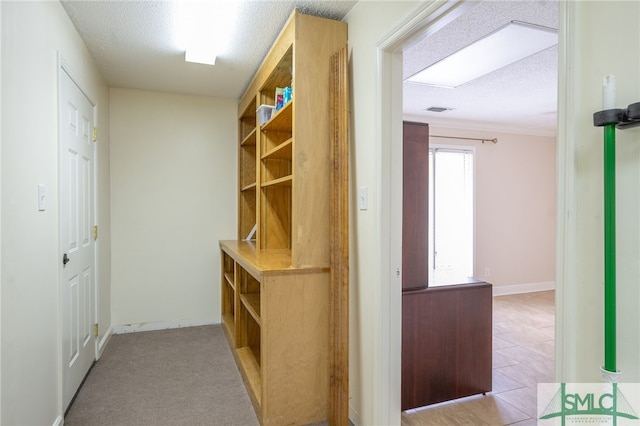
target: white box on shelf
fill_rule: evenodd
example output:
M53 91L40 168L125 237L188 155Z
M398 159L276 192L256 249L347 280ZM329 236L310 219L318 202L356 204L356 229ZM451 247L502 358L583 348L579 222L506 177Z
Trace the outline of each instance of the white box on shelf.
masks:
M264 125L270 119L272 114L276 107L269 105L264 104L259 106L257 110L258 120L260 126Z

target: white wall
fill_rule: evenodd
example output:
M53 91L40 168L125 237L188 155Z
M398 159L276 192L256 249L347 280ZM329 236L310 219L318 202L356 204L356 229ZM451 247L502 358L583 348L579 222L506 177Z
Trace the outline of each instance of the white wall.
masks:
M2 303L1 366L1 425L51 425L61 420L61 373L58 294L60 270L58 228L58 52L62 53L80 81L99 106L98 124L108 124L108 94L106 86L91 57L59 2L4 2L0 3L1 12L2 100L1 132L2 136L1 170L2 220L1 299ZM99 187L108 193L108 130L101 135L98 149ZM108 237L98 242L101 255L100 294L109 294ZM48 209L39 213L37 206L37 184L45 184L48 194ZM102 193L99 199L98 216L108 229L108 201ZM107 328L110 323L108 310L100 315Z
M458 129L430 125L430 135L466 137L473 138L498 138L498 144L442 138L431 138L430 143L435 144L471 146L475 148L476 218L475 239L475 277L493 283L494 294L501 294L532 291L553 288L555 279L556 164L556 145L554 137L507 133L497 131ZM485 276L485 270L488 266L491 275Z
M218 240L236 238L237 182L236 124L237 100L122 89L111 89L111 167L112 241L112 310L114 330L120 332L220 322L220 261Z
M568 58L560 65L570 70L561 81L560 126L557 153L559 165L558 226L557 318L558 324L558 380L598 381L597 366L601 364L602 343L601 226L601 132L592 127L591 114L599 108L600 82L603 75L611 72L627 77L621 87L627 97L619 103L624 105L637 100L638 52L623 52L619 40L637 40L638 3L561 2L561 8L569 7L568 19L561 17L561 48L568 52ZM381 297L390 282L381 272L377 259L384 264L381 245L388 243L383 234L388 226L379 216L385 211L377 198L395 173L381 168L387 145L398 146L397 141L381 141L378 133L380 120L388 120L389 108L398 108L380 102L380 92L384 99L392 98L379 88L394 86L386 80L393 72L379 67L395 66L396 58L385 58L376 47L401 22L406 25L409 21L403 17L413 7L406 3L395 3L360 2L348 16L352 74L352 191L367 184L376 209L365 211L352 210L350 383L352 418L356 423L369 424L399 423L399 413L383 412L397 396L393 392L385 395L384 388L394 387L399 369L392 355L398 348L383 339L384 330L397 323L398 312ZM638 232L637 209L638 202L637 144L627 144L619 149L619 159L622 163L621 175L626 177L619 187L625 188L625 199L619 203L619 218L625 222L625 231L620 232L619 265L625 266L619 273L626 296L622 296L620 335L626 337L619 345L620 366L628 381L638 381L638 311ZM623 138L638 138L638 130L631 130ZM423 11L430 2L420 2L419 7ZM381 183L375 176L386 175ZM566 86L566 100L562 92Z
M390 386L388 374L389 366L385 358L390 349L385 341L384 330L390 326L381 322L387 317L383 314L386 290L390 284L382 274L383 254L383 243L381 207L382 181L382 142L378 133L379 115L379 106L375 97L380 83L376 80L377 62L377 44L393 30L416 6L417 2L360 1L344 19L348 24L348 33L351 75L351 158L350 167L352 196L360 186L368 186L369 210L358 210L356 202L351 202L350 245L350 370L349 383L351 418L356 424L380 425L389 424L388 395ZM399 412L390 415L399 419Z
M557 313L557 365L558 379L566 381L599 381L603 353L603 130L593 126L592 113L602 109L601 93L602 77L613 73L617 80L617 106L624 107L640 100L640 55L637 47L629 50L621 40L639 41L640 2L566 2L561 6L561 40L566 39L566 48L560 52L560 66L567 69L560 77L560 125L558 138L559 182ZM640 224L638 220L640 203L640 128L617 132L617 200L618 368L622 371L621 382L640 382L640 285Z

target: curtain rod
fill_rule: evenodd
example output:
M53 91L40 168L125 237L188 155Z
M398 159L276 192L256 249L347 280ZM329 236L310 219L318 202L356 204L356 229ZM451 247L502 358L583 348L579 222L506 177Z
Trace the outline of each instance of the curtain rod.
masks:
M430 135L430 137L439 138L455 139L464 140L473 140L480 141L484 144L486 142L492 142L495 144L499 143L497 138L478 138L464 137L446 136L434 135Z

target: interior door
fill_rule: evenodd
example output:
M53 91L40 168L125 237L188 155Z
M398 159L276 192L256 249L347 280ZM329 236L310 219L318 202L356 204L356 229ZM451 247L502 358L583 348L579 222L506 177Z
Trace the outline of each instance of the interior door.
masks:
M60 132L60 229L62 275L61 286L63 389L63 407L66 409L95 359L95 338L92 331L94 319L95 247L93 234L94 214L94 144L93 140L94 118L94 106L68 73L63 66L60 70L59 126Z

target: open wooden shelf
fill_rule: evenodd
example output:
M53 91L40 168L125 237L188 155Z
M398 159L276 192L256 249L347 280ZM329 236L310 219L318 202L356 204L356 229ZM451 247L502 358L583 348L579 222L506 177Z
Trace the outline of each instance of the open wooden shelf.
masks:
M269 159L286 159L291 160L292 156L292 151L293 139L289 137L286 141L264 153L261 158L262 160Z
M254 182L247 185L242 188L241 187L241 191L255 190L256 186L256 182Z
M233 290L235 290L234 278L232 273L225 272L224 275L225 278L227 283L230 285Z
M292 100L285 105L272 116L270 120L265 123L261 128L262 132L277 131L291 131L292 127L292 123L293 105L294 101Z
M250 390L250 395L251 399L260 402L262 397L261 386L261 375L260 366L259 366L251 348L247 347L244 347L236 349L237 358L242 367L240 370L244 379Z
M261 325L260 312L260 293L249 293L240 295L241 301L247 310L254 319L259 326Z
M292 181L293 179L291 175L289 175L276 179L275 179L262 183L261 187L280 186L285 187L289 187L292 185Z
M223 324L226 328L228 334L233 340L235 343L235 319L233 314L223 314L222 317L222 322Z
M253 128L249 134L241 141L241 146L251 146L256 145L256 128Z

